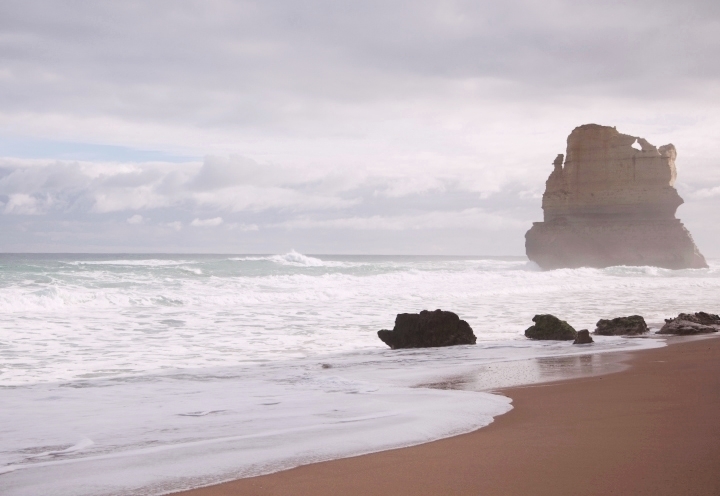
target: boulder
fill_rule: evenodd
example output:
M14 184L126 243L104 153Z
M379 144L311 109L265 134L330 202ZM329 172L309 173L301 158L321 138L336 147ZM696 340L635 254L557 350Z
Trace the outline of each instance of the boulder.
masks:
M525 331L525 336L531 339L542 340L574 340L577 336L577 331L565 321L563 321L552 315L548 314L542 314L540 315L535 315L532 320L536 323Z
M648 332L649 330L643 317L638 315L634 315L626 317L620 317L612 319L602 319L598 321L596 325L595 334L608 336L629 335L639 335Z
M675 188L677 151L672 144L656 147L640 137L622 134L614 127L588 124L575 128L567 139L566 155L557 155L542 200L544 222L536 222L526 234L526 255L544 269L587 267L605 267L619 265L641 266L646 265L675 269L707 267L707 263L695 244L690 233L675 215L677 209L683 202Z
M666 319L666 323L657 334L689 335L712 333L720 331L720 316L703 312L698 312L694 314L680 313L677 318Z
M438 309L434 311L423 310L418 314L403 313L397 315L393 330L378 330L378 337L392 349L411 348L440 347L457 345L476 344L476 337L468 323L460 318L455 313Z
M585 329L577 331L577 336L574 341L573 344L587 344L592 343L594 342L591 336L590 335L589 330Z

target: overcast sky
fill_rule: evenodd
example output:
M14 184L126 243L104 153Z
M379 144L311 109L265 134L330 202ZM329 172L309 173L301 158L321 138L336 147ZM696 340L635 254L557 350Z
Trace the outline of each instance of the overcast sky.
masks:
M565 151L565 138L575 126L590 122L615 126L624 133L643 137L657 146L672 142L678 148L678 190L686 202L677 212L707 257L720 257L720 1L632 2L560 0L525 1L276 1L64 1L2 0L0 8L0 251L281 253L294 249L306 253L327 253L524 255L524 232L542 217L541 196L555 156Z

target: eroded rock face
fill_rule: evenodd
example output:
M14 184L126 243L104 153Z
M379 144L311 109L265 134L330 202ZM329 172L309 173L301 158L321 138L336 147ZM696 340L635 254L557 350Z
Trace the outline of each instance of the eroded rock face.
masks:
M680 313L677 318L666 319L666 323L657 334L664 334L687 335L712 333L720 331L720 316L703 312L692 314Z
M689 233L674 214L683 201L673 186L676 178L675 159L677 155L675 147L671 144L657 148L641 138L619 133L614 127L587 124L574 129L567 141L567 156L559 155L554 162L554 169L547 180L542 202L544 222L535 223L526 234L526 253L529 258L545 269L582 267L606 267L616 265L649 265L673 269L708 267Z
M540 314L533 317L534 325L528 328L524 333L527 338L539 340L574 340L577 336L577 331L565 321L561 320L554 316L549 314Z
M639 335L648 332L649 330L643 317L638 315L634 315L626 317L620 317L612 319L602 319L597 322L596 327L595 334L608 336L617 335Z
M585 329L577 331L577 336L574 341L573 344L589 344L594 342L591 336L590 335L589 331L590 330Z
M378 330L378 337L385 343L393 349L408 348L441 347L476 343L476 337L467 322L460 319L456 313L439 310L432 311L423 310L418 314L411 314L405 313L397 315L393 330Z

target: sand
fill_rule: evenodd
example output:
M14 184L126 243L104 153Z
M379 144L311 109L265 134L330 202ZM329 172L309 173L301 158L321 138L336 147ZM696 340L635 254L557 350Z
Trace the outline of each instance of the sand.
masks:
M501 390L513 400L514 409L487 427L471 433L417 446L304 466L264 476L249 478L176 494L185 496L274 495L313 496L336 495L554 495L720 495L720 339L671 338L667 348L628 353L629 366L625 371L593 377Z

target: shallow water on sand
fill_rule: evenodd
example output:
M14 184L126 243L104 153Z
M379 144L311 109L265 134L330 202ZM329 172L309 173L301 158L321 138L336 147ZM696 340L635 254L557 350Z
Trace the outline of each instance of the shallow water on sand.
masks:
M597 319L639 313L657 328L664 318L683 311L717 311L720 265L712 260L710 269L673 271L647 267L543 271L521 258L383 257L310 257L293 252L274 256L82 256L0 255L0 433L0 485L3 494L156 494L289 467L298 464L424 442L481 427L512 407L506 398L485 392L503 387L615 370L621 362L601 352L660 346L657 339L601 338L592 346L530 342L521 335L535 313L554 313L578 328L593 328ZM438 308L455 311L472 325L479 345L427 350L389 350L375 336L379 328L391 328L396 313Z

